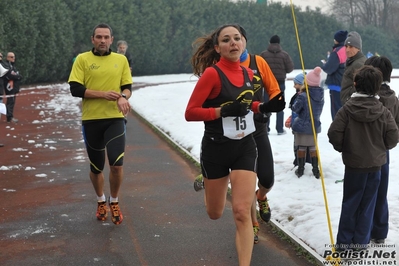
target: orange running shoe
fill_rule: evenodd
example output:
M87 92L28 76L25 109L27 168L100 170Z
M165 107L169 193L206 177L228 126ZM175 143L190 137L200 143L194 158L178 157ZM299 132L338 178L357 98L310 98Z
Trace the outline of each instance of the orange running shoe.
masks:
M123 220L123 216L121 211L119 207L119 203L117 202L110 202L109 205L112 218L112 222L117 225L121 224Z
M102 202L98 202L97 213L96 211L96 216L98 220L105 221L107 217L107 206L106 201Z

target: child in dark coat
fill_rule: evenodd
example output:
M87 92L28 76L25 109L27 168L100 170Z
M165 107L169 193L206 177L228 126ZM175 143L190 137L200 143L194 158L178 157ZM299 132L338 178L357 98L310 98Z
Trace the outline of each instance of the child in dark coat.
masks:
M391 113L379 100L378 93L382 80L382 74L380 70L368 65L364 65L354 73L354 86L356 91L337 113L328 131L329 142L333 145L334 149L342 153L342 159L345 166L342 206L336 243L337 251L349 249L364 249L368 247L378 189L380 182L381 166L387 162L386 151L396 146L399 138L397 125Z
M293 87L295 88L296 92L292 97L289 104L289 108L292 109L293 104L294 104L297 97L299 95L304 84L305 75L302 73L299 74L294 77L293 81L294 85ZM290 116L286 119L285 123L285 127L289 128L289 130L292 126L293 121L294 121L297 116L297 114L296 113L292 111ZM294 142L293 146L294 156L294 160L293 162L294 166L298 166L298 161L297 157L298 147ZM307 149L306 156L306 161L307 163L311 163L310 155L309 153L309 149Z
M387 161L381 168L381 178L377 196L373 222L373 226L371 232L371 237L372 241L378 244L383 244L388 234L389 224L389 214L387 197L389 178L389 150L386 151ZM380 102L390 111L393 116L398 127L399 127L399 101L394 91L389 86L392 71L393 67L389 59L384 56L372 56L365 61L365 65L370 65L379 69L382 73L383 77L383 81L380 87L378 94Z

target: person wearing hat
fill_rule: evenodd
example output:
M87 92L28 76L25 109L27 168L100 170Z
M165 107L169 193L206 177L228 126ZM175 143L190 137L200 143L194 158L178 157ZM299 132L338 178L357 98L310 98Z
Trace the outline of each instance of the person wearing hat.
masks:
M286 74L292 72L294 68L294 65L292 60L288 53L281 48L280 41L280 37L277 35L273 35L270 39L268 48L259 55L263 57L270 67L279 85L281 91L284 96ZM282 111L277 113L276 122L276 126L277 134L280 135L287 134L283 127L284 125L284 112Z
M294 85L293 88L295 88L296 92L292 97L289 104L289 108L292 109L292 107L296 99L301 92L301 89L304 85L304 81L305 77L304 73L299 73L301 74L296 75L294 79L293 80ZM286 119L285 123L285 127L290 129L292 127L292 123L298 115L296 113L292 111L291 115ZM298 149L298 145L296 145L294 140L293 148L294 154L294 160L293 162L294 166L298 166L298 160L297 155ZM309 149L307 149L306 154L306 161L307 163L311 163L310 155L309 153Z
M365 55L362 52L362 40L360 35L357 31L353 31L348 33L348 35L344 43L345 47L345 50L347 58L344 72L341 84L341 90L340 94L341 104L344 105L351 97L355 90L353 83L354 72L358 69L363 66L366 59Z
M258 243L258 238L259 224L257 219L256 206L258 202L259 210L259 216L264 222L269 222L271 217L271 209L268 202L267 193L270 192L274 184L274 162L272 150L269 139L266 125L269 119L270 113L265 114L261 113L254 114L255 127L256 129L253 135L258 151L257 166L258 188L255 193L254 200L252 206L251 215L254 232L254 244ZM271 110L274 112L284 109L285 105L285 101L280 90L279 85L274 75L267 62L261 56L257 55L249 54L246 48L247 40L246 30L240 26L241 32L244 38L242 38L244 50L240 58L240 62L241 66L248 67L253 71L254 75L253 79L254 89L253 101L265 102L265 95L270 102L276 102L280 109Z
M302 86L301 91L295 100L291 108L298 116L292 121L292 130L294 134L294 142L298 147L297 155L298 161L298 167L295 173L299 178L304 174L307 149L309 149L312 165L312 171L314 176L318 179L320 176L318 165L318 160L313 133L313 129L311 119L310 110L308 102L308 94L309 94L315 130L317 134L321 132L321 123L320 118L324 104L324 89L320 87L321 75L321 67L316 67L305 76L305 86ZM306 84L307 86L308 93L306 93Z
M338 30L334 35L334 44L331 52L329 57L327 61L321 68L327 75L325 83L328 87L330 96L331 114L332 120L334 120L335 115L342 106L340 96L342 78L344 73L345 67L345 63L347 58L344 43L347 37L348 32L343 30Z

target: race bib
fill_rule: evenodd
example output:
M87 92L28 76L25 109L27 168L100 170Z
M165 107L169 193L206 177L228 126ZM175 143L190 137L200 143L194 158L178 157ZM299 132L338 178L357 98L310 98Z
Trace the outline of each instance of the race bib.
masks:
M246 116L238 117L222 117L223 133L224 136L230 139L237 140L241 139L255 131L254 118L253 119L254 114L251 110Z

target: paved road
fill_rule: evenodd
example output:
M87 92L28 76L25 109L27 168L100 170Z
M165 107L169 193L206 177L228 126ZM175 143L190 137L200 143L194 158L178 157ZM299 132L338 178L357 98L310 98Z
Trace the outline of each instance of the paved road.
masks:
M0 139L6 146L0 149L0 260L2 265L146 265L154 266L173 265L212 265L225 266L238 265L234 241L235 230L230 203L226 207L224 215L220 220L212 221L207 217L203 203L203 193L194 191L192 185L198 170L165 141L156 134L144 123L131 113L128 118L127 129L128 135L125 162L125 176L120 198L120 202L124 217L123 224L116 226L109 220L102 222L95 219L96 199L88 175L89 168L80 132L80 122L73 109L73 102L68 107L56 101L57 97L69 97L68 93L55 86L23 91L17 100L16 115L21 121L16 124L7 124L3 115L0 122ZM254 247L252 265L312 265L297 255L293 247L278 238L267 225L261 224L260 243Z

